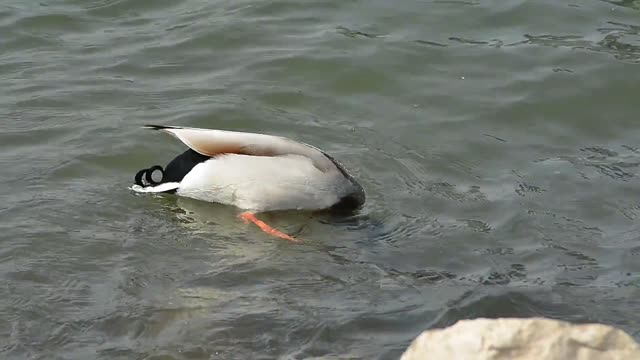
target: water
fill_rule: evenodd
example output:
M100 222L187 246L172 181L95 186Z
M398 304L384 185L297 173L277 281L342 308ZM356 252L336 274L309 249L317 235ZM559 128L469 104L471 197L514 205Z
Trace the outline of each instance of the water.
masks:
M579 322L595 321L617 326L640 340L640 236L638 92L640 88L640 3L636 1L280 1L9 0L0 5L0 215L0 353L4 359L301 359L305 358L394 359L424 329L445 326L465 317L542 316ZM326 149L347 166L367 190L368 200L358 217L340 220L302 213L265 217L271 224L306 239L296 246L267 236L236 219L236 209L166 196L135 196L128 189L137 170L168 161L185 147L168 136L139 129L147 123L265 132L293 137Z

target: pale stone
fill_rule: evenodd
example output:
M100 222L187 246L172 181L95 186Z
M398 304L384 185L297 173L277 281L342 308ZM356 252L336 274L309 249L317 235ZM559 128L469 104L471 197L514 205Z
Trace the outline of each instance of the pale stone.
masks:
M633 360L640 359L640 346L626 332L601 324L577 324L542 318L511 318L489 319L481 318L472 320L463 320L445 329L437 329L425 331L414 340L402 356L400 360Z

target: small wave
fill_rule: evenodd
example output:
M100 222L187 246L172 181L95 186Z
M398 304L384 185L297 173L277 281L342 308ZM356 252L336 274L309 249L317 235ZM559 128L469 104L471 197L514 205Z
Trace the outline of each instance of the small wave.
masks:
M497 294L487 293L483 291L471 291L463 294L458 302L451 303L450 307L441 313L439 317L429 324L429 328L438 328L450 326L460 320L478 318L525 317L536 317L540 316L554 318L567 318L579 312L579 309L575 309L567 304L555 302L543 302L529 296L526 292L500 291Z

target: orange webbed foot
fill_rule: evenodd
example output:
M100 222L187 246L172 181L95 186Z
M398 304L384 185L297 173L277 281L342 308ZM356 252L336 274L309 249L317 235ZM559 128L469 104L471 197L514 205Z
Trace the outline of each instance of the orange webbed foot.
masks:
M299 240L288 235L278 230L273 228L264 222L260 220L256 217L254 213L250 212L242 212L239 216L246 224L253 223L257 226L264 232L273 236L279 237L279 238L293 242L300 242Z

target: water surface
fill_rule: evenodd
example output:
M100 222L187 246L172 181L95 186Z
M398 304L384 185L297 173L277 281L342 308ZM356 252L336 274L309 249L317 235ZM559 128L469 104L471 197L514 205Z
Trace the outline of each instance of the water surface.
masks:
M640 340L640 225L639 174L640 8L638 1L269 1L44 0L39 2L9 0L0 5L0 253L0 355L6 359L304 359L308 358L395 359L419 332L474 317L542 316L579 322L601 322L621 328ZM167 196L136 196L128 190L136 170L166 163L185 147L168 136L140 129L146 123L256 131L287 136L319 146L337 157L365 187L369 199L359 215L339 221L311 214L268 215L265 220L306 240L299 246L269 237L236 219L237 209Z

